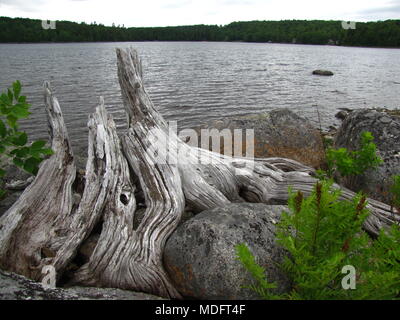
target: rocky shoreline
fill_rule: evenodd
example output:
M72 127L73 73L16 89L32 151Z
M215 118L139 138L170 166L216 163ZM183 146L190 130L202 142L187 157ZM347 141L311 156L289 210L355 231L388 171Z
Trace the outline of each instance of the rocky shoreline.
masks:
M164 300L164 299L151 295L147 294L118 289L106 288L80 287L62 288L46 288L41 285L43 284L38 283L19 275L0 270L0 300Z
M278 262L283 253L274 245L274 226L277 222L282 211L286 210L286 206L274 206L262 204L233 203L225 207L205 211L194 216L188 211L178 228L168 240L164 256L164 263L173 283L184 297L193 299L256 299L255 295L241 286L250 281L245 271L235 257L234 246L240 242L247 242L255 255L263 258L260 264L266 267L270 276L278 281L280 290L286 290L290 285L277 269L271 268L271 261ZM344 179L339 181L342 185L351 189L362 190L372 198L389 203L388 191L392 176L400 173L400 111L383 109L341 110L337 115L343 122L338 129L331 127L329 131L321 132L307 120L287 109L279 109L263 114L207 123L197 129L208 128L236 130L235 129L255 128L255 157L284 157L296 160L316 169L323 168L325 164L325 141L330 140L334 147L343 147L351 150L358 147L360 132L371 131L374 136L378 152L384 162L377 170L367 172L350 183ZM38 284L19 276L0 271L0 299L154 299L158 297L130 292L117 292L113 289L56 289L52 291L46 291ZM32 179L29 175L17 169L9 169L4 179L4 186L9 192L7 197L0 202L0 216L14 203ZM96 243L96 239L88 239L81 249L83 255L90 256ZM84 163L84 156L79 162Z

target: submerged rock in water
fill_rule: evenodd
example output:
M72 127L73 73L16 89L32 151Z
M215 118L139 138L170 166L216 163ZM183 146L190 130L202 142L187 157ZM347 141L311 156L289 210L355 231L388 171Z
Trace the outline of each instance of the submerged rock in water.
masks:
M332 71L326 70L314 70L313 73L313 75L331 76L335 75L334 74Z

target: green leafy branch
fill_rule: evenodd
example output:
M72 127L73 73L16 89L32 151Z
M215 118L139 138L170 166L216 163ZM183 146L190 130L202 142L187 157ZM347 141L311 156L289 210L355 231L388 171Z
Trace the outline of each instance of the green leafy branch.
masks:
M28 144L28 137L26 133L19 130L19 120L28 118L31 113L29 112L30 106L26 100L26 96L21 95L21 82L16 80L8 90L0 95L0 178L6 174L5 167L11 163L21 168L27 172L35 175L38 171L39 164L48 156L53 154L52 150L46 147L46 141L39 140ZM4 190L0 190L0 196L4 196Z

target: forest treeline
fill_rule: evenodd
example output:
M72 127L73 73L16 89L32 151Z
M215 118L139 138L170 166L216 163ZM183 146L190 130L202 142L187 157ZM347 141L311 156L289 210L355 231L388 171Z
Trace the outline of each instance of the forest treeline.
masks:
M41 20L18 18L0 17L0 42L83 42L106 41L234 41L288 43L313 44L332 44L352 46L400 47L400 20L390 20L374 22L357 22L355 29L343 28L341 21L301 20L264 21L234 22L224 26L212 25L201 25L166 27L135 27L127 28L123 26L105 26L94 22L90 24L65 21L56 21L56 29L43 29Z

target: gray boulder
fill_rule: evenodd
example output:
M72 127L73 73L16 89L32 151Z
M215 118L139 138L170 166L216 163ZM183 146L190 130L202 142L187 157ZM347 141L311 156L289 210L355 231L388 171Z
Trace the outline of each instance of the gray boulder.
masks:
M360 136L363 131L370 131L374 137L374 142L377 146L379 156L383 159L384 163L377 168L369 170L362 175L349 179L339 177L339 182L350 189L357 191L362 190L372 198L386 203L390 203L390 187L392 183L392 176L400 174L400 117L380 111L372 110L358 110L350 113L344 120L337 133L334 143L335 148L339 148L343 147L352 150L360 148Z
M335 114L335 117L340 120L344 120L348 115L349 113L343 110L339 111L339 112Z
M76 287L65 289L60 288L50 289L44 288L41 283L35 282L22 276L0 270L0 300L158 300L162 298L142 293L133 292L125 290L104 288Z
M259 264L266 268L268 280L278 282L278 292L287 291L290 287L290 283L286 276L280 271L278 265L286 254L284 250L275 243L275 225L279 220L282 211L288 208L284 206L270 206L262 204L238 203L233 203L223 208L217 208L202 212L180 226L168 240L164 254L164 264L173 282L180 293L185 297L200 299L259 299L260 297L249 289L242 287L256 283L236 258L235 246L245 242L255 256Z
M201 129L216 129L221 132L224 129L229 129L233 134L233 130L241 128L244 141L245 139L245 129L254 129L254 155L256 158L279 157L292 159L315 168L319 168L325 163L325 155L322 137L319 131L313 126L309 120L301 117L289 109L278 109L265 113L230 119L226 118L222 120L212 121L196 129L200 137ZM221 142L221 149L214 151L223 153L224 146ZM243 147L243 157L246 149L245 144ZM197 146L201 147L200 142Z

